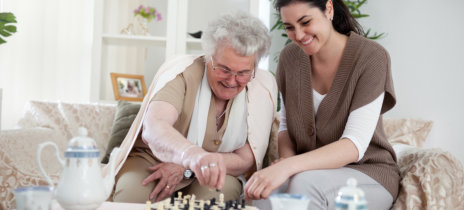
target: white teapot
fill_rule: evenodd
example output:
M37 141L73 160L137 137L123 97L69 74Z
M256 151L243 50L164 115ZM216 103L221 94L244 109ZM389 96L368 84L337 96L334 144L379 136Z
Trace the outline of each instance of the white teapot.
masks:
M40 170L54 191L54 197L63 208L73 210L96 209L108 198L112 191L114 183L114 175L115 169L113 165L114 159L119 152L119 148L115 148L111 154L109 164L109 172L103 179L100 167L100 156L95 141L87 136L87 129L80 127L78 131L78 137L74 137L70 142L64 154L65 160L60 158L58 148L56 144L52 142L45 142L39 145L37 152L37 159ZM49 145L54 146L58 160L63 168L58 185L55 187L52 181L43 168L40 160L42 149Z

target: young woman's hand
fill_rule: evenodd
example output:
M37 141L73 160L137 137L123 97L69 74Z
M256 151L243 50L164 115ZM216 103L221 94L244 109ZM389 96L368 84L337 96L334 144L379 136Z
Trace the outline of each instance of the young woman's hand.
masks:
M247 182L244 188L244 195L247 200L253 199L254 200L263 199L267 199L271 193L286 181L290 176L288 172L282 164L276 163L268 167L255 172Z

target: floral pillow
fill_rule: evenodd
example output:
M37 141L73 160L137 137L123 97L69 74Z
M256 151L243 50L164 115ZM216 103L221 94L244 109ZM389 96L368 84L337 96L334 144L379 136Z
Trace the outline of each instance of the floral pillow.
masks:
M398 197L392 209L396 210L407 209L464 209L464 173L461 163L450 153L438 148L421 148L415 147L402 152L402 156L398 159L398 164L402 178L401 182L401 186Z
M438 148L421 148L425 141L427 136L431 130L433 122L425 120L403 118L399 119L385 118L383 122L385 131L387 138L392 145L397 155L398 165L402 179L400 183L400 190L397 199L392 208L393 210L412 209L464 209L464 176L464 172L461 163L450 153Z
M383 122L386 135L388 140L392 145L400 143L400 144L404 144L419 147L423 145L425 141L427 136L431 130L433 123L432 121L416 119L404 118L400 118L396 119L392 118L384 118Z

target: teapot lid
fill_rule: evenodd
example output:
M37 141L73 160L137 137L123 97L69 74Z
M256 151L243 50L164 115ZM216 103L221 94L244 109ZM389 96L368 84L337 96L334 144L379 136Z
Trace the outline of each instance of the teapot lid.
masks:
M365 198L365 194L364 193L360 188L356 187L357 183L356 179L352 178L350 178L346 181L347 185L341 188L338 192L338 194L335 200L335 205L337 208L344 209L349 209L348 207L352 205L354 205L356 210L357 209L359 210L363 209L367 209L367 202Z
M97 149L95 141L91 138L87 137L88 131L87 133L87 129L83 127L79 127L78 130L78 136L75 137L71 139L65 152L65 157L70 158L98 158L99 156L99 150Z

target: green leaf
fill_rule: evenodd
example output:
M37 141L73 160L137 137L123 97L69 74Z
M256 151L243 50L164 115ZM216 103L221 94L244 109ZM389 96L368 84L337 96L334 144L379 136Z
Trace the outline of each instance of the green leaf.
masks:
M386 33L381 33L379 34L375 33L374 36L370 36L367 38L374 40L376 40L384 36L385 34Z
M11 36L11 33L9 33L5 31L1 30L3 31L0 31L0 35L4 37L8 37Z
M352 14L354 18L358 19L359 18L369 17L369 15L365 14Z
M276 29L277 27L281 27L279 26L283 24L282 23L280 19L272 26L270 31L272 31Z
M10 32L13 33L17 32L17 30L16 26L12 25L9 25L5 27L5 30Z
M14 13L0 13L0 44L6 43L6 41L1 37L8 37L12 35L13 33L17 32L17 29L15 25L10 25L17 23L16 18L13 14Z
M0 21L4 21L10 23L16 23L16 20L14 15L12 14L14 13L0 13Z

